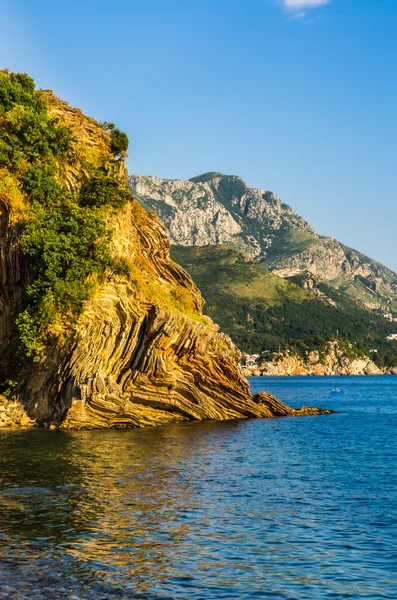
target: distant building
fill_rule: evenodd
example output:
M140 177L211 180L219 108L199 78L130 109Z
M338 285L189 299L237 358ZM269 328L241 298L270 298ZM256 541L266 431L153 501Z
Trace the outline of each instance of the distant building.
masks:
M393 322L397 322L397 318L393 317L393 314L389 313L385 313L384 315L383 313L384 318L385 318Z
M258 360L260 356L259 354L255 354L251 355L247 354L243 354L242 358L241 363L242 366L250 368L254 368L258 366Z

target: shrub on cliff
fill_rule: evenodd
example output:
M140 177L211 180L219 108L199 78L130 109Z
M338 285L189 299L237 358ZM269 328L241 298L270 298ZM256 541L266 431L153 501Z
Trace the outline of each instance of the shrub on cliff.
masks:
M43 108L44 104L40 97L34 93L35 91L35 84L33 79L26 74L18 73L13 73L9 74L3 71L0 74L0 111L5 112L11 109L13 106L18 105L30 106L36 109Z
M45 103L42 99L40 93L35 91L33 79L24 74L7 74L0 71L0 166L8 168L13 172L19 172L25 168L26 162L31 163L38 161L51 163L53 158L60 155L64 155L71 149L72 133L68 128L59 124L57 119L49 115Z
M127 134L116 128L114 124L109 122L104 122L100 124L104 130L110 135L111 145L111 150L113 154L117 157L122 156L127 152L128 148L129 142Z
M71 197L63 196L51 210L36 202L30 210L31 220L26 224L21 240L21 250L31 258L35 279L27 289L28 306L17 318L21 342L27 355L38 357L45 344L49 330L60 314L71 313L78 313L83 301L89 298L91 287L88 277L101 272L113 262L109 252L109 236L104 223L92 210L80 208Z
M113 153L117 156L122 155L127 152L129 141L127 135L123 132L116 128L111 133L111 149Z
M79 201L82 206L95 207L100 207L106 205L112 206L114 208L120 208L133 198L127 188L120 185L120 181L104 173L97 171L94 176L86 179L83 183L81 188Z

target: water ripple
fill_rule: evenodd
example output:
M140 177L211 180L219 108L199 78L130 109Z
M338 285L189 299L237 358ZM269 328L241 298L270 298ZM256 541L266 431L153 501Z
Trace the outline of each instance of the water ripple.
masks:
M137 598L149 600L197 600L266 598L292 600L344 598L374 600L397 597L397 507L396 472L397 378L287 378L251 379L254 392L264 387L293 405L318 404L339 410L334 416L219 423L193 423L142 430L78 432L26 431L0 431L0 598L70 598ZM334 386L343 389L337 401L329 392Z

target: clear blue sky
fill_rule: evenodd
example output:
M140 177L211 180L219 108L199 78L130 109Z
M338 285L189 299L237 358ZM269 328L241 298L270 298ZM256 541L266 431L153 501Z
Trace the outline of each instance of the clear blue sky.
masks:
M98 119L113 121L130 137L129 171L169 178L188 178L209 170L239 175L252 186L273 190L323 234L330 235L397 270L397 76L397 0L195 0L67 0L0 0L0 66L33 75L39 87L54 89L57 94Z

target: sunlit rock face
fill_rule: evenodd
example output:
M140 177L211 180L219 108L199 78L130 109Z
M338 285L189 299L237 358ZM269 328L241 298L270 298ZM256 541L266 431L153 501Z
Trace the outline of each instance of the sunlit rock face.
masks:
M217 201L216 195L210 186L206 184L198 184L188 181L173 180L167 181L155 177L137 176L130 176L129 181L133 193L142 198L147 198L151 206L158 207L163 221L166 225L171 243L185 245L202 245L223 243L231 241L234 236L241 233L241 226L224 206Z
M242 372L247 376L257 375L260 376L356 376L390 374L394 374L395 369L385 367L381 369L368 356L358 357L354 355L354 345L350 344L348 351L336 341L328 343L323 349L321 355L318 350L311 351L308 355L306 360L295 354L287 351L284 355L280 356L276 361L265 362L242 368Z

